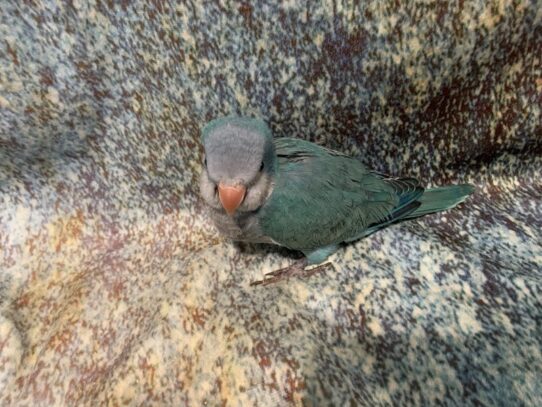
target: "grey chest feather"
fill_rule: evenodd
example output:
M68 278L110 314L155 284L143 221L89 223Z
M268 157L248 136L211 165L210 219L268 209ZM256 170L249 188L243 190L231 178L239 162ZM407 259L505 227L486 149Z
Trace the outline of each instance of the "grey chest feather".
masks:
M254 243L275 243L270 238L263 235L257 218L253 212L242 212L238 213L233 216L229 216L222 210L211 209L211 217L216 227L221 234L230 239L237 241L242 241Z

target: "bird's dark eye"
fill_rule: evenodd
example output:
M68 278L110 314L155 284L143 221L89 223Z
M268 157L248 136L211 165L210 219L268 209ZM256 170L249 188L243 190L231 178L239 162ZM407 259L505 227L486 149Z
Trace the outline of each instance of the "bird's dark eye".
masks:
M207 167L207 160L205 156L204 161L204 166Z
M263 171L264 167L264 163L262 160L259 170L260 172Z

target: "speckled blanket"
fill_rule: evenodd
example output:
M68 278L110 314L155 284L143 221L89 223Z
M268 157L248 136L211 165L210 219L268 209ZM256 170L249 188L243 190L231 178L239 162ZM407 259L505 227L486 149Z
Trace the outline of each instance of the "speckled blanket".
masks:
M54 0L2 0L0 12L0 405L325 406L435 405L542 406L542 122L542 1L362 1L285 2ZM229 113L259 116L268 121L276 135L304 138L357 156L373 169L390 174L419 177L427 186L466 181L476 185L476 194L455 210L396 225L340 250L332 259L334 270L265 287L248 286L265 273L292 262L296 255L264 246L237 246L220 238L207 217L197 188L202 156L199 134L205 121Z

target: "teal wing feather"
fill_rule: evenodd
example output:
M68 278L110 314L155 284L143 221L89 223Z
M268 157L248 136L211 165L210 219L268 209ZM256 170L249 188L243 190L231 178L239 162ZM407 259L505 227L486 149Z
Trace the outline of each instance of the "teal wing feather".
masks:
M369 170L356 159L300 139L282 138L274 140L278 159L278 168L274 189L266 204L261 208L259 216L262 231L276 242L292 249L307 251L359 238L368 229L388 224L397 218L414 211L419 205L415 202L423 192L416 180L389 178Z

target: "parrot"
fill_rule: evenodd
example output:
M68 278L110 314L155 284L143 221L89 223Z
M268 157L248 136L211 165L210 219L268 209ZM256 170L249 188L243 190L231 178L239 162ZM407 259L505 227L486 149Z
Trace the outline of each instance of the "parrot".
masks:
M270 128L263 119L244 116L224 116L210 121L202 128L201 137L204 153L204 161L199 183L200 193L212 221L221 235L232 241L278 245L302 253L303 257L287 267L265 274L263 280L255 281L250 285L266 285L295 276L301 276L327 264L326 260L342 246L366 237L375 232L398 222L453 208L475 191L471 184L451 185L425 189L416 178L393 177L371 170L357 158L299 138L274 137Z

